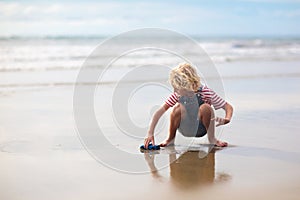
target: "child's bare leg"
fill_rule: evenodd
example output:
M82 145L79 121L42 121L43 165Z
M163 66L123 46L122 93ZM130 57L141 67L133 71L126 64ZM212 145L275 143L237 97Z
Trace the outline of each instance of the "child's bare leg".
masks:
M181 105L179 104L177 104L173 109L170 116L170 121L169 134L166 140L159 145L163 147L172 144L174 144L174 140L176 135L176 132L180 124L181 116Z
M200 119L207 131L208 139L210 143L220 147L224 147L228 145L227 143L216 139L215 134L215 122L214 118L215 118L214 112L210 105L208 104L202 104L199 109Z

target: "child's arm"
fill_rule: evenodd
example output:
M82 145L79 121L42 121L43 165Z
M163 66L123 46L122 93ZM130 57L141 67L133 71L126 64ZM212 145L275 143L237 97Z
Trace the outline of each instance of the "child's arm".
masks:
M146 149L148 148L148 144L151 143L153 144L151 145L155 145L154 135L154 131L157 124L162 115L168 110L169 106L166 104L164 104L156 111L152 118L149 129L147 135L147 136L144 141L144 145Z
M225 113L225 119L227 122L228 124L230 122L232 117L233 111L233 107L227 102L224 107Z
M215 126L225 125L223 124L228 124L231 120L233 112L233 108L227 101L223 108L225 111L225 118L216 118L216 121L219 123Z

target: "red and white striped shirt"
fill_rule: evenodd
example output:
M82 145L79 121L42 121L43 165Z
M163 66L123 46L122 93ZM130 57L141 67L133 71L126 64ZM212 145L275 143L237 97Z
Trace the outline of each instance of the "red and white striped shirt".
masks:
M219 96L211 89L204 85L202 88L201 95L202 100L206 103L213 106L215 110L217 110L224 107L226 103L226 101ZM178 94L174 92L169 96L165 102L168 106L173 107L179 100L179 96Z

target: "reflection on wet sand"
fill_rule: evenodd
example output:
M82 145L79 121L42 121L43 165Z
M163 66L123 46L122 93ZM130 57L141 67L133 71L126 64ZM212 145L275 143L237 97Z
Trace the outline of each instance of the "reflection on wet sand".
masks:
M188 151L184 153L177 158L178 154L174 153L169 154L170 182L175 186L181 189L193 189L200 188L203 186L207 186L212 185L216 183L225 182L230 180L231 176L227 174L223 173L215 173L215 154L217 150L213 149L211 152L207 153L203 151ZM154 163L154 159L157 154L144 153L145 159L152 173L152 176L158 180L162 181L165 179L159 173Z

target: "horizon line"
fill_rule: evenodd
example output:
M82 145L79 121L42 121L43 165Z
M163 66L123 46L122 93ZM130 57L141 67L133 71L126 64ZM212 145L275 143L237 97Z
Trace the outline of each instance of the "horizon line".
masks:
M66 34L49 34L41 35L43 34L37 35L19 35L15 34L17 35L0 35L0 39L31 39L29 38L35 39L33 38L42 39L48 39L46 38L53 39L60 39L75 38L73 39L80 38L91 38L89 39L96 38L109 38L117 35L119 34ZM282 39L280 38L296 39L300 39L300 35L298 34L280 34L276 35L266 34L239 34L235 35L231 34L225 34L221 35L213 34L190 34L182 33L185 35L189 37L200 39L201 38L208 38L206 39L212 38L212 39L216 38L220 39L225 38L223 39L230 38L250 38L248 39L256 38L269 39L267 38L273 39L271 38L277 39L275 38Z

